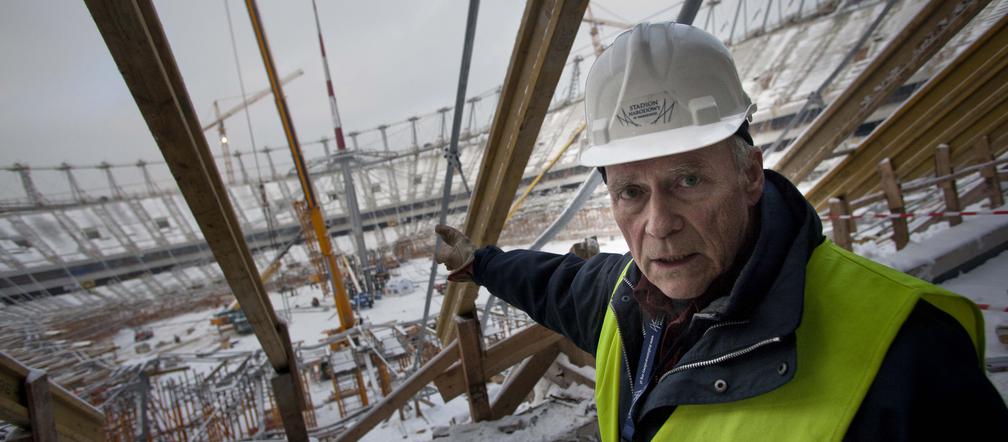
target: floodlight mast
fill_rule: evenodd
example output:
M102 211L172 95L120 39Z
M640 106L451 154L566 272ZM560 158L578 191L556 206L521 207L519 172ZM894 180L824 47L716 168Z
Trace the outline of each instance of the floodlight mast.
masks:
M340 162L345 194L345 206L350 217L352 235L357 255L362 265L367 265L367 254L363 234L362 221L352 175L350 168L353 161L352 153L347 151L339 112L332 82L331 74L323 40L316 1L312 0L312 3L325 77L337 148L337 157Z

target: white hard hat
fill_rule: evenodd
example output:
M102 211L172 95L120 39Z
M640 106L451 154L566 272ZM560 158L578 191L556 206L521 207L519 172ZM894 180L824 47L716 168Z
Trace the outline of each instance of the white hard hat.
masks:
M743 90L730 52L717 38L694 26L669 22L656 24L642 23L618 36L610 47L593 64L587 78L585 103L588 135L588 144L579 154L580 164L592 167L625 163L689 151L713 144L732 136L755 110L755 106Z

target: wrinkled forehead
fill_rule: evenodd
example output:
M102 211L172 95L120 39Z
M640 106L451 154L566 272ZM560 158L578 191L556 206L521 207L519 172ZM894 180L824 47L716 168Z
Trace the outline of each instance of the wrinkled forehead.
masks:
M671 178L678 177L685 173L692 173L715 169L720 166L716 163L724 160L718 155L721 144L720 143L697 150L645 160L628 163L606 166L607 183L610 188L614 188L627 184L654 179ZM726 164L721 166L731 166Z

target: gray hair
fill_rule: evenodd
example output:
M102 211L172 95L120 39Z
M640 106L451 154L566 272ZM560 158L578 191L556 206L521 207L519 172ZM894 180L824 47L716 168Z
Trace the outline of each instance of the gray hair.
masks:
M753 160L751 154L759 149L752 145L751 145L740 136L734 135L730 137L731 148L737 170L741 173L749 169L753 164Z

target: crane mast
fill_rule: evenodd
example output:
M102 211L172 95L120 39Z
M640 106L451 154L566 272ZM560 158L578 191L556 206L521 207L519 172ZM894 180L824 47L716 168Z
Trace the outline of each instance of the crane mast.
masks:
M246 0L246 4L253 29L264 64L287 141L290 148L296 172L304 194L306 208L325 263L329 273L329 280L332 285L335 304L340 321L340 329L344 330L354 327L355 320L343 282L341 274L332 250L332 246L323 214L310 178L281 85L276 72L275 66L258 10L254 0Z

